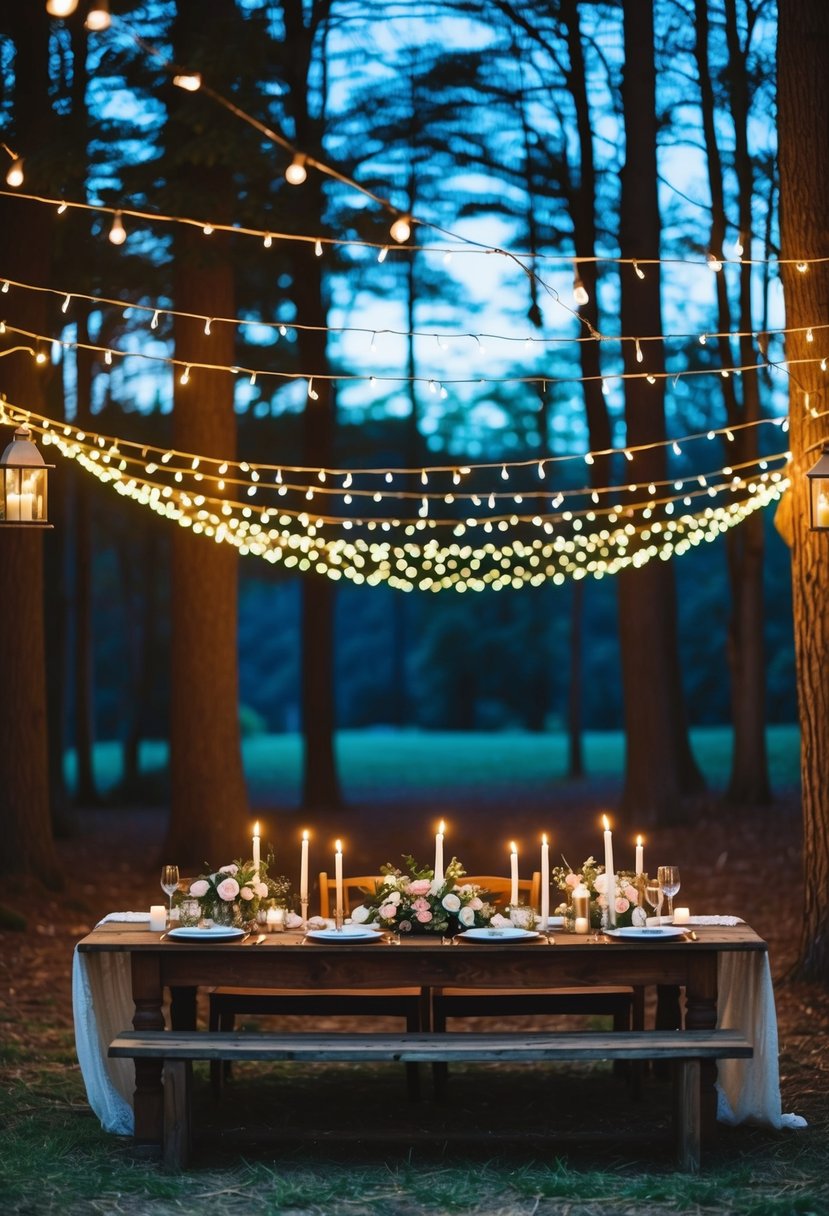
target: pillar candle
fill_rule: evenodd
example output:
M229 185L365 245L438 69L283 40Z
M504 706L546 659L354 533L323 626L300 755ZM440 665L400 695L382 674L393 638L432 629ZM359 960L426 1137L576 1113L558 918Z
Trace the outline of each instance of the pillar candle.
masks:
M33 517L33 504L34 496L30 493L23 492L19 494L13 493L9 493L7 499L8 520L31 521Z
M572 898L575 922L574 929L577 934L588 934L590 925L589 916L590 916L589 895L588 889L580 883L572 892Z
M674 907L673 921L674 925L685 924L689 924L690 913L690 909L686 907Z
M254 873L254 881L259 882L260 857L260 846L259 823L257 820L254 827L252 842L252 858Z
M335 913L339 912L344 913L343 894L343 865L342 842L337 840L335 846L335 880L336 896Z
M820 494L817 504L816 519L817 525L822 528L829 528L829 500L825 494Z
M307 830L302 833L301 854L300 881L300 899L302 903L307 903L309 894L309 834Z
M615 900L615 875L612 842L612 834L610 830L608 818L603 815L606 886L607 914L607 927L614 927L616 923Z
M635 865L635 873L638 876L644 873L643 853L643 840L640 834L636 840Z
M269 932L277 931L284 928L284 920L285 910L281 908L268 908L266 916L266 924Z
M438 831L435 838L435 854L434 879L436 883L443 883L445 875L444 872L444 863L443 850L445 827L445 822L441 820Z
M542 834L541 851L541 893L540 912L542 924L542 928L547 929L549 922L549 905L550 883L549 854L549 846L546 834Z
M513 907L518 905L518 855L516 842L511 842L511 854L510 858L511 868L511 880L510 903Z
M151 931L158 932L162 932L166 929L167 919L167 907L163 905L152 905L150 908L150 918L149 927Z

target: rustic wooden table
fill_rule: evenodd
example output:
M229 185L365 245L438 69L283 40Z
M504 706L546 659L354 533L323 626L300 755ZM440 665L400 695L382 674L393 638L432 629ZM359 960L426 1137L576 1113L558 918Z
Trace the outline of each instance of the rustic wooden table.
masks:
M617 939L597 941L565 933L556 934L553 945L542 938L524 942L444 944L425 935L405 939L402 944L304 941L302 933L270 934L259 944L255 935L243 941L191 943L173 940L132 925L105 924L78 943L79 952L125 952L130 955L135 1030L163 1029L164 990L172 993L171 1016L174 1030L194 1027L196 988L226 986L268 989L416 987L520 988L603 987L610 985L658 986L664 996L684 988L686 1029L710 1030L717 1024L717 960L724 951L766 951L766 944L750 927L696 927L697 941L682 937L658 940ZM158 1145L162 1140L163 1098L160 1061L136 1060L135 1144ZM714 1066L703 1069L703 1109L709 1125L715 1115ZM662 1000L659 1024L679 1025L679 1001Z

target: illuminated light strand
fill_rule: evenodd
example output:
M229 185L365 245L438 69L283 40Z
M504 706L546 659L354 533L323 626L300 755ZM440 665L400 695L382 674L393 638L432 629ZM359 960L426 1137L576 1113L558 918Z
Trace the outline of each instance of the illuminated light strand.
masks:
M375 339L382 336L433 339L443 353L449 350L447 342L494 341L542 348L549 345L593 342L591 335L513 335L463 330L442 331L426 330L380 329L356 326L311 325L295 321L285 322L227 316L209 318L216 323L228 324L241 328L251 325L277 331L284 337L288 329L305 332L370 335ZM11 288L91 303L150 316L150 328L157 329L160 317L181 318L205 322L206 316L158 304L149 304L60 288L45 287L9 278L2 278L4 293ZM815 336L829 330L829 323L814 323L810 325L743 331L670 332L657 335L639 336L601 334L603 345L618 343L686 342L695 340L704 346L708 340L749 337L755 339L801 334Z
M502 478L506 472L537 467L539 458L535 456L512 462L484 462L466 465L444 464L432 466L403 467L391 466L344 469L330 467L320 470L319 466L308 466L257 462L256 467L260 472L276 474L276 481L282 482L285 471L307 477L318 477L323 470L328 477L344 477L346 489L356 476L378 477L419 475L422 484L427 486L429 476L458 473L467 476L490 470L499 470ZM599 450L588 454L595 458L622 455L630 463L635 453L658 450L678 442L684 445L703 440L711 442L721 437L733 442L736 433L764 426L774 426L785 431L787 427L787 417L764 418L688 434L679 438ZM122 449L135 449L141 452L141 458L167 462L174 459L185 465L197 458L203 466L217 466L219 475L224 476L230 465L241 462L184 451L97 433L94 440L101 445L117 444ZM45 429L67 427L65 423L3 399L1 406L11 421L38 423ZM560 464L571 461L586 461L583 453L543 456L544 465ZM17 347L29 353L34 354L32 347Z
M753 492L752 481L778 480L781 475L779 471L768 471L769 462L776 459L789 460L789 452L746 463L753 467L756 462L763 472L737 475L737 470L727 467L716 474L727 479L719 483L699 477L699 489L687 486L684 480L675 482L678 494L655 497L656 485L648 486L650 497L643 502L628 505L612 504L597 510L587 507L563 512L558 516L545 514L496 516L487 520L429 519L430 526L451 527L456 535L482 524L485 532L495 525L501 528L531 523L552 531L552 521L565 522L578 529L583 519L590 521L603 517L615 522L619 518L629 521L639 514L647 518L660 509L671 515L677 502L689 507L695 498L740 492L748 485ZM220 505L223 515L237 520L234 526L246 526L234 512L234 508L247 518L251 516L250 507L228 499L215 499L204 493L198 485L195 490L180 485L183 479L181 470L171 469L175 484L160 483L129 475L129 462L116 444L108 445L102 437L92 443L82 431L72 437L70 427L65 424L57 430L40 428L44 444L58 443L64 454L78 460L106 467L106 480L126 480L140 493L158 493L181 502ZM341 525L346 529L356 526L373 530L379 526L386 530L410 527L414 521L403 519L342 518L316 514L317 526ZM277 504L255 507L261 518L274 514L286 518L302 519L307 512ZM428 500L424 497L418 514L421 519L428 517ZM159 465L147 465L147 472L157 472ZM306 491L306 500L314 497L310 486ZM199 461L193 460L191 470L197 470ZM255 485L248 488L248 496L255 492ZM375 502L382 499L381 494L374 494Z
M245 520L241 524L195 506L192 512L173 501L171 488L146 490L113 478L109 469L81 454L75 457L82 467L121 493L156 511L164 517L220 543L232 543L242 555L256 555L298 573L311 573L373 585L387 584L401 590L480 590L564 582L567 578L604 577L629 567L640 567L657 558L668 561L702 542L714 540L757 510L778 499L789 482L779 473L776 481L759 479L760 483L743 501L668 520L647 521L638 527L628 524L615 530L548 543L515 540L504 546L435 545L431 540L424 545L409 543L328 541L316 535L316 526L306 518L307 533L299 536ZM60 451L64 445L59 436L49 436Z
M0 195L55 207L64 213L68 210L76 210L112 216L119 212L121 216L153 223L173 223L241 236L250 236L264 242L269 236L272 240L291 241L313 245L317 243L344 248L353 247L380 251L388 241L375 241L278 231L273 228L260 228L149 211L121 206L99 205L62 198L0 190ZM601 255L588 257L572 254L549 254L536 250L510 250L477 242L452 232L451 238L461 243L456 247L418 245L418 252L440 255L453 254L495 254L514 259L526 271L520 259L531 259L555 266L573 266L576 262L603 265L629 265L640 269L644 266L683 266L705 269L708 260L699 258L625 258ZM723 267L807 265L816 266L829 262L828 255L809 259L785 258L723 259ZM436 225L409 217L413 221L440 231ZM390 211L398 211L389 204Z
M444 397L445 386L468 386L522 384L545 389L549 385L601 382L606 378L599 375L585 377L576 375L558 376L541 375L505 376L463 376L446 378L440 381L429 375L409 376L378 375L374 373L311 373L300 371L277 371L270 369L258 369L243 365L193 361L136 350L123 351L116 348L43 334L8 325L8 331L25 338L54 345L67 350L84 350L103 357L108 364L115 357L122 359L139 359L174 369L185 369L188 373L198 371L249 376L255 372L257 376L285 384L312 378L336 384L421 384ZM822 363L822 358L815 356L810 358L785 359L739 365L726 368L690 368L680 372L619 372L613 377L620 381L643 380L650 382L696 378L702 376L756 373L770 367L786 372L789 367Z

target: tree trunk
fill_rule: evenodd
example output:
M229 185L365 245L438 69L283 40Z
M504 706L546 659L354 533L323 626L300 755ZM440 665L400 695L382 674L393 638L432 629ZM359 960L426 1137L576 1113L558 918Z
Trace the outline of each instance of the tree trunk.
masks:
M829 984L829 680L829 536L809 531L808 485L804 475L814 463L827 436L824 418L814 420L805 405L805 392L819 400L823 391L820 367L806 341L804 330L786 335L786 356L792 360L812 358L812 362L791 366L790 417L794 624L802 746L801 763L804 835L805 904L800 969L803 978ZM829 224L829 100L829 9L823 0L783 0L779 6L778 75L781 265L788 327L807 327L825 319L829 287L829 265L815 261L804 274L782 259L824 258Z
M584 776L582 705L582 653L584 585L584 580L573 579L570 608L570 674L567 713L568 759L567 773L569 778L576 779Z
M50 803L44 624L43 531L3 525L0 529L0 667L2 678L0 701L0 830L3 840L0 871L36 874L47 885L63 886L53 842ZM24 149L48 147L53 121L49 97L49 33L46 12L38 5L30 12L17 5L7 16L15 46L14 140ZM48 285L53 211L17 198L0 198L0 262L10 277L43 286ZM48 371L38 371L30 354L19 352L0 358L0 389L12 404L46 412L42 378ZM4 298L4 319L10 324L41 333L47 332L46 294L14 291ZM12 334L5 335L0 350L21 344ZM3 427L0 450L12 439L12 429ZM27 188L38 190L36 178Z
M301 586L301 671L303 754L301 805L307 810L324 811L342 806L334 743L336 720L334 669L334 630L335 586L328 578L311 572L303 578ZM291 86L285 100L294 120L298 146L307 150L321 146L324 117L311 112L312 75L318 28L327 20L330 0L315 0L305 8L300 0L282 0L287 40L292 52L285 69ZM324 299L321 261L304 243L292 246L293 272L293 294L299 316L307 327L296 331L300 366L321 378L329 371L325 328L327 315ZM316 400L308 394L304 411L303 462L312 469L331 466L336 412L333 387L328 379L316 379L315 384ZM311 173L303 187L303 230L322 231L323 197L319 174Z
M666 823L679 819L683 795L701 789L702 780L690 750L679 669L674 571L670 563L652 561L640 569L623 571L619 576L619 618L627 750L623 810L636 813L639 822ZM627 154L621 176L620 251L623 258L658 259L660 252L660 220L657 188L654 39L652 7L626 0L624 7L625 62L622 89ZM628 445L660 443L666 438L662 346L659 342L644 343L645 362L638 364L632 342L624 343L624 371L636 377L625 381L625 410ZM661 334L659 265L648 265L645 279L639 280L629 265L621 268L621 326L623 334L644 337ZM667 479L666 450L662 446L636 454L630 469L639 484ZM642 374L651 371L658 379L650 385Z
M170 744L171 813L165 853L180 864L225 864L239 855L249 834L247 797L242 768L238 712L237 619L238 554L232 544L218 544L175 527L172 542L171 603L171 711ZM178 451L233 460L236 444L232 378L225 373L204 371L193 374L187 386L177 380L174 391L173 444ZM220 256L205 263L202 235L185 228L178 235L174 296L176 309L186 313L234 316L234 298L231 263ZM210 337L204 334L203 322L178 315L174 324L176 357L180 359L230 366L234 360L233 326L214 322ZM219 236L211 241L211 253L218 254Z
M764 564L764 520L759 511L748 518L739 528L728 530L725 540L732 605L727 652L731 681L732 724L734 732L731 773L728 788L728 800L740 803L763 803L771 799L766 744L763 568ZM742 241L751 242L754 171L748 148L749 99L746 54L740 43L735 0L726 0L725 13L729 61L727 76L735 135L735 165L738 189L739 229ZM708 58L708 15L705 0L697 0L697 49L712 200L711 252L721 255L726 223L722 170L714 113L714 102ZM735 377L721 381L729 424L736 425L755 422L760 418L759 375L749 373L740 378L742 401L738 400ZM738 317L737 364L751 367L756 361L753 335L751 261L745 260L740 269ZM728 463L739 466L758 457L758 428L751 426L736 431L734 443L729 445ZM720 331L731 331L731 318L724 274L716 275ZM728 342L724 364L731 362L732 350Z

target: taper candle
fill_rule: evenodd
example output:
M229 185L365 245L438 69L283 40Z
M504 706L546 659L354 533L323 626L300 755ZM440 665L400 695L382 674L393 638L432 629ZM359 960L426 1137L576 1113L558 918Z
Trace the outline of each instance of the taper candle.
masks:
M256 821L253 832L252 845L252 858L254 873L254 881L259 882L260 857L260 844L259 821Z
M445 822L441 820L439 826L438 831L435 837L435 854L434 879L436 883L443 883L445 875L444 872L444 860L443 851L445 827Z
M511 881L510 902L511 906L517 906L518 902L518 854L516 842L511 842L511 854L510 858L511 872Z
M607 927L615 927L616 922L615 899L615 876L612 841L612 835L607 816L603 814L604 834L605 866L606 883Z
M343 865L342 842L338 839L335 844L335 880L336 898L335 915L344 914L343 893Z
M541 854L541 883L540 912L543 929L547 929L549 922L550 869L549 864L549 846L546 833L542 835Z
M635 866L635 873L638 876L644 873L643 853L643 839L641 835L638 835L636 839Z
M300 899L301 903L307 903L309 892L309 832L305 829L302 834L301 853L300 884Z

